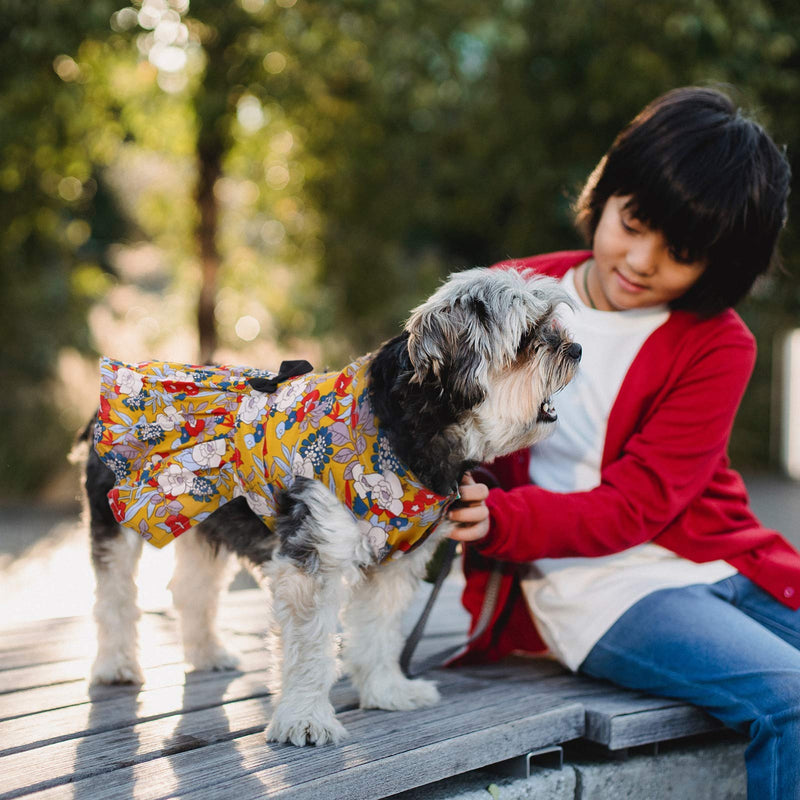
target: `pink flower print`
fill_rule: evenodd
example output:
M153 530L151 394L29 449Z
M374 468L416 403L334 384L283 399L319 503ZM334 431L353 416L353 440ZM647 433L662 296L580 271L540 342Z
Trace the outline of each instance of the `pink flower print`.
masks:
M403 513L404 509L402 498L404 493L402 485L397 476L392 472L364 474L363 465L357 464L353 470L354 486L360 497L371 500L373 507L386 511L393 516L397 516Z
M246 501L251 510L256 514L263 517L273 517L276 511L263 495L253 492L245 492Z
M226 439L214 439L209 441L198 444L193 447L191 452L193 460L201 467L214 469L219 466L226 451Z
M167 468L160 473L157 478L158 484L162 491L167 495L174 497L183 494L187 493L187 487L191 484L195 477L194 473L182 467L178 464L170 464Z
M386 530L379 526L371 524L368 520L360 520L358 526L374 555L378 556L388 542L388 534Z
M180 428L184 421L183 417L172 404L163 409L163 413L158 414L156 418L156 422L164 431L172 430Z
M124 367L118 370L116 378L116 385L121 395L137 397L142 391L144 380L144 376L128 368Z
M301 476L306 478L313 479L315 474L313 464L310 458L303 458L299 453L295 452L292 464L292 474L295 476Z
M308 379L290 381L282 386L276 396L274 405L277 410L281 412L286 412L297 404L301 399L309 382Z
M237 418L246 424L252 425L259 419L267 404L268 395L255 392L244 397L238 411Z

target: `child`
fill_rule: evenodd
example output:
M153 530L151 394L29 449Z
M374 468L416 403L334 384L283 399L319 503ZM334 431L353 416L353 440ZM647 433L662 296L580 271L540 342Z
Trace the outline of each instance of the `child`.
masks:
M734 417L755 362L754 338L732 309L769 265L785 218L790 172L787 161L760 126L742 116L725 95L709 89L683 88L654 100L622 131L591 176L578 202L577 219L591 244L591 251L559 253L500 264L500 268L532 268L560 279L579 307L566 322L585 350L579 376L555 399L560 419L554 436L536 447L488 465L498 489L474 483L461 487L467 505L449 515L462 525L452 536L467 543L465 604L476 622L494 559L505 562L491 625L461 661L495 660L513 651L549 652L568 668L639 690L682 699L703 708L729 726L752 737L746 754L749 798L800 799L800 556L777 532L763 528L751 512L742 479L728 468L726 452Z

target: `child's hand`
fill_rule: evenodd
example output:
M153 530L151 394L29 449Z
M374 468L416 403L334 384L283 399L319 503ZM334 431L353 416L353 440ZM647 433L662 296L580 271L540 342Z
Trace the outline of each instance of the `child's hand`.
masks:
M457 505L448 512L447 517L454 524L448 535L451 539L462 542L469 542L478 540L483 538L488 534L490 525L489 512L485 502L489 492L488 487L482 483L476 483L468 472L464 477L459 487L461 498Z

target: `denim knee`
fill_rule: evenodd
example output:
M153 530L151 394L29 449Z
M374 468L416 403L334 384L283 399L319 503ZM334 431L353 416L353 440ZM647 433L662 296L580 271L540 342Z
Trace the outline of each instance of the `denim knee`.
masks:
M777 669L759 674L752 674L742 683L737 684L735 692L729 690L727 693L731 701L727 709L721 708L718 716L729 725L754 739L759 737L768 739L773 736L780 736L790 731L796 742L800 742L800 670Z

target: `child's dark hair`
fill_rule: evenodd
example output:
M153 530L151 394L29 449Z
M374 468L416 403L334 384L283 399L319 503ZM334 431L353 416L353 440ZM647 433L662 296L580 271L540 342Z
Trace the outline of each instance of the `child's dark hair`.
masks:
M680 258L690 261L706 260L708 266L696 284L670 306L708 316L732 306L746 296L758 276L767 270L773 258L778 235L785 222L791 172L786 158L759 124L741 114L727 95L712 89L690 87L673 90L653 101L621 132L589 178L576 204L576 223L591 243L606 202L612 195L632 197L630 209L636 219L663 234L672 251Z

